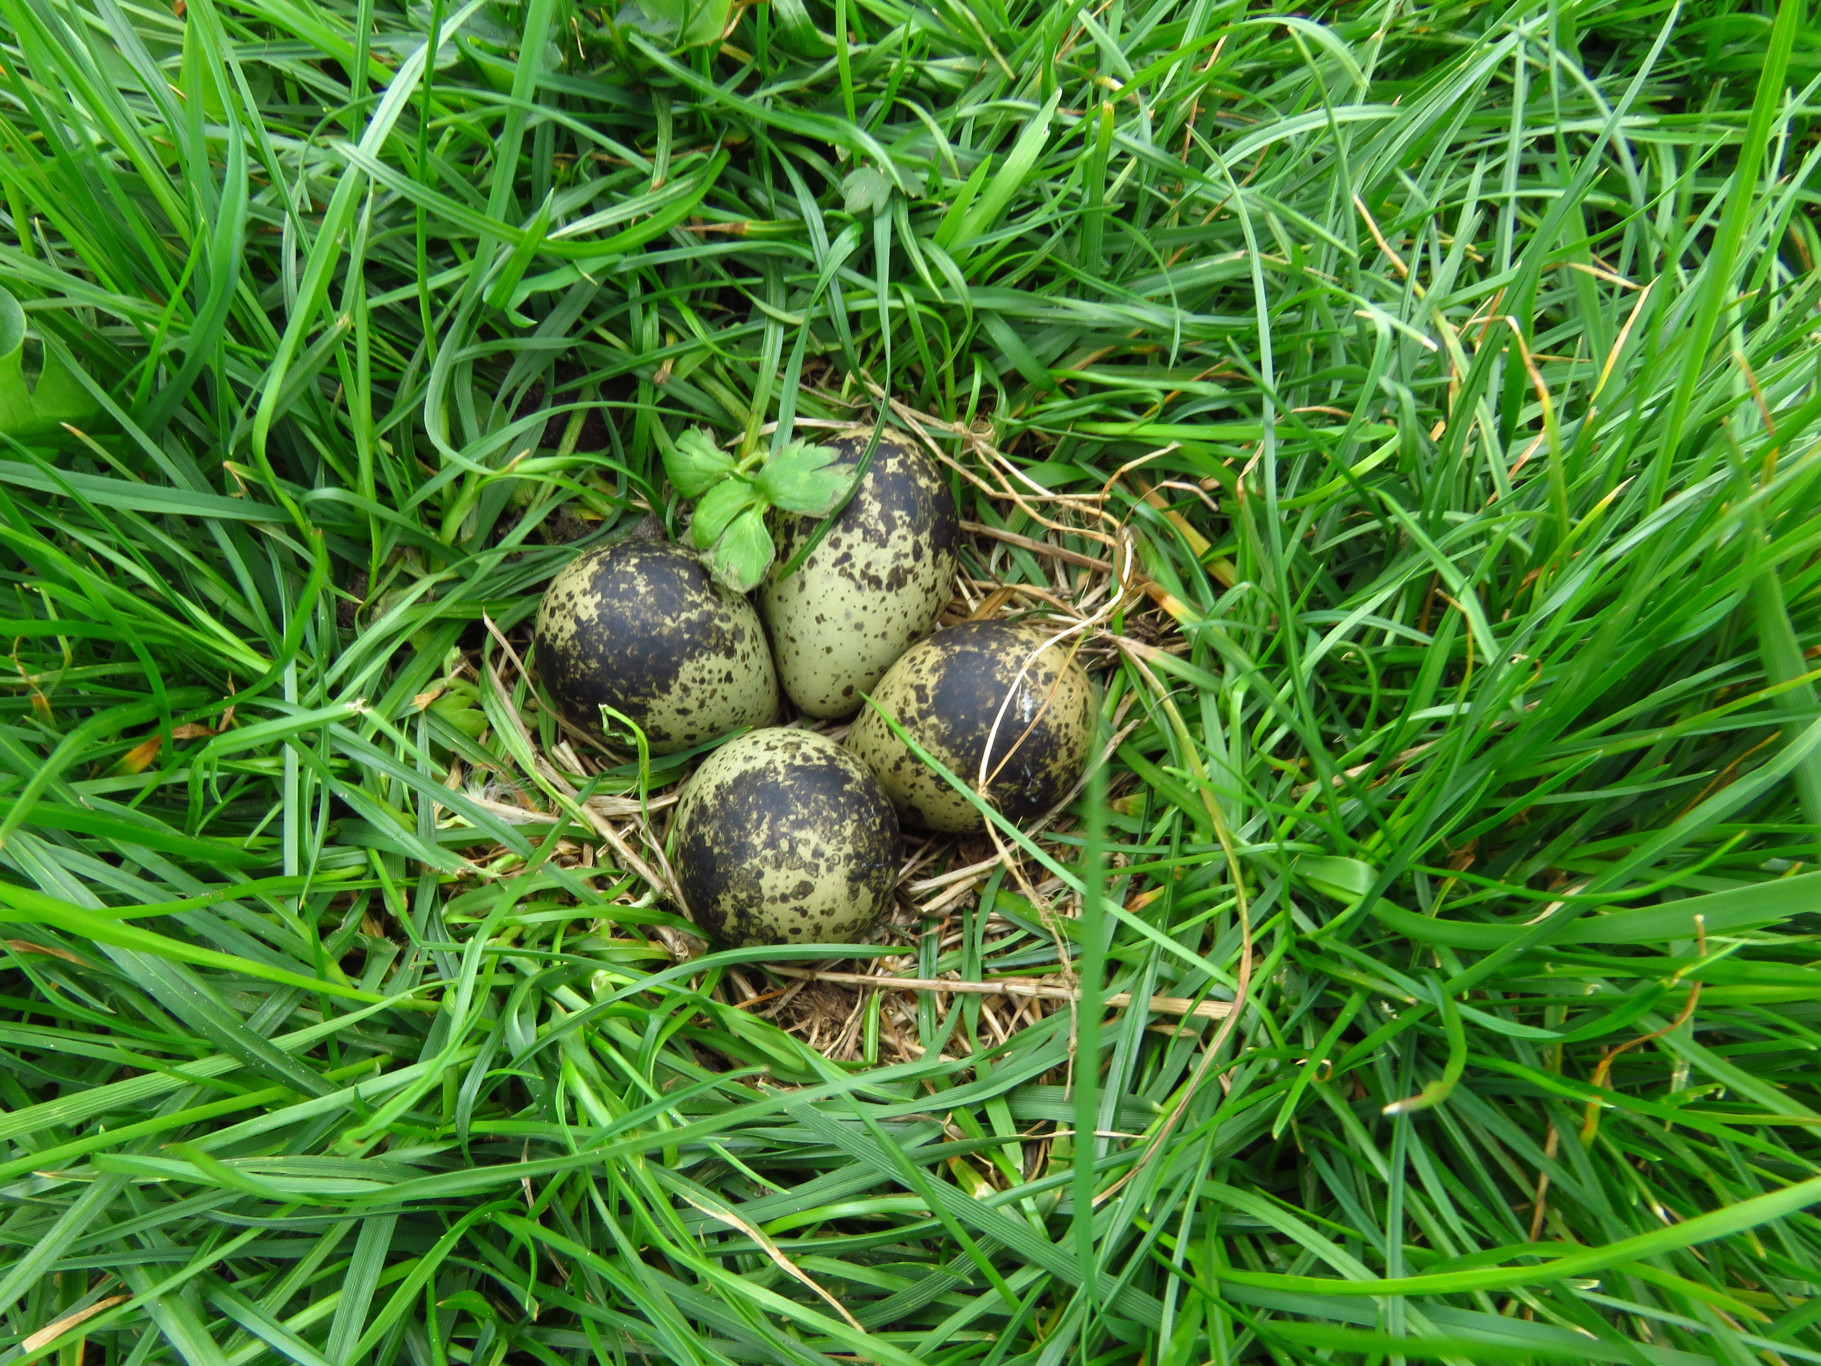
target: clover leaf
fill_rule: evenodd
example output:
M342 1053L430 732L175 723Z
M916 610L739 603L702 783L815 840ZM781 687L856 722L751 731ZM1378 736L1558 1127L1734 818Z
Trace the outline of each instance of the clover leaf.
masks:
M690 533L692 542L698 550L710 550L734 518L761 501L759 493L748 480L736 476L717 483L698 502Z
M696 428L683 433L663 456L665 471L671 483L685 498L699 498L734 470L735 461L718 448L708 433Z
M765 524L763 513L757 508L748 508L729 522L704 561L714 579L736 592L749 592L763 579L775 555L775 544Z
M696 502L688 538L715 580L736 591L746 593L766 577L777 551L766 520L773 507L787 514L823 517L835 510L848 495L857 471L835 465L839 453L800 439L768 452L754 451L737 460L719 448L711 434L699 428L681 434L663 456L667 476L679 494Z
M851 471L830 467L838 452L797 439L772 456L758 473L756 483L773 506L792 512L815 516L825 515L841 500L851 478Z
M893 188L891 180L879 170L871 166L861 166L849 174L843 181L844 206L847 212L856 216L867 212L878 213L888 208Z

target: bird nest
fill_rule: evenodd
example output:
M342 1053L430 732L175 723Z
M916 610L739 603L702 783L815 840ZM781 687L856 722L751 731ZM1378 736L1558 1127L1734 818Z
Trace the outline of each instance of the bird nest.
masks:
M831 1061L892 1063L924 1057L925 1002L934 1002L946 1024L937 1046L952 1057L995 1047L1078 998L1063 921L1080 914L1079 897L1059 878L1048 874L1033 849L1072 861L1078 849L1055 839L1073 829L1069 812L1087 777L1061 803L1023 828L1024 841L1011 841L994 830L958 836L908 829L893 909L873 933L875 945L904 950L846 962L727 966L713 989L721 1001L773 1022ZM993 521L963 519L962 565L939 625L1012 616L1041 626L1068 644L1091 676L1125 666L1153 696L1166 696L1151 663L1160 655L1187 651L1174 614L1184 609L1143 571L1129 509L1142 498L1193 544L1207 544L1173 508L1165 487L1212 503L1203 487L1150 483L1142 469L1152 456L1130 462L1090 494L1048 490L994 444L989 427L954 425L893 400L891 416L972 491L975 508ZM681 904L664 848L668 826L683 783L675 782L637 795L593 796L576 803L590 831L564 835L550 859L582 875L613 868L629 874L615 900L632 908ZM522 717L512 717L520 732L506 748L521 756L529 752L544 785L578 798L592 777L628 760L558 718L562 737L545 747ZM524 632L506 632L486 622L498 649L471 651L470 669L489 672L499 696L537 695L528 675ZM555 823L532 786L495 773L469 798L515 824ZM1141 692L1125 689L1089 771L1106 763L1147 714L1132 715ZM1198 1021L1225 1018L1228 1003L1155 997L1146 1004L1158 1015ZM707 943L685 930L659 924L648 929L678 963L701 955ZM969 981L953 970L920 977L916 965L958 956L985 968ZM1134 775L1114 770L1106 781L1114 810L1130 807ZM839 741L849 725L787 714L780 723L802 725ZM847 429L851 424L798 420L800 428ZM982 919L980 899L989 882L997 892Z

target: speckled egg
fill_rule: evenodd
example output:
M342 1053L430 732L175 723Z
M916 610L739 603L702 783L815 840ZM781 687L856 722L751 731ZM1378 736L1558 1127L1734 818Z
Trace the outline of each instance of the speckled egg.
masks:
M1044 645L1049 635L1034 628L1000 621L962 623L912 646L886 674L872 695L876 703L854 722L847 745L879 778L896 808L907 821L935 830L957 832L979 829L985 823L979 811L889 729L879 711L887 712L931 755L970 785L978 782L986 756L987 799L1008 818L1019 822L1043 813L1065 798L1084 770L1091 732L1093 696L1086 674L1071 657L1068 642Z
M851 714L909 643L929 634L953 590L961 531L953 499L936 463L905 435L885 430L861 486L817 546L789 578L772 578L763 589L762 602L784 691L803 713L820 718ZM800 517L779 530L777 569L784 567L819 524L819 518ZM825 444L841 452L832 467L853 470L866 450L869 430L833 438Z
M737 738L716 751L692 777L677 808L671 861L691 913L702 930L726 946L853 942L870 931L889 904L902 858L898 818L875 776L857 759L824 735L790 728L766 728Z
M547 690L572 723L597 733L602 730L600 705L611 705L641 726L654 753L670 753L715 739L740 727L763 725L774 719L778 703L777 681L763 629L750 602L714 583L695 555L666 541L631 540L596 549L573 560L551 581L540 603L535 625L538 671Z

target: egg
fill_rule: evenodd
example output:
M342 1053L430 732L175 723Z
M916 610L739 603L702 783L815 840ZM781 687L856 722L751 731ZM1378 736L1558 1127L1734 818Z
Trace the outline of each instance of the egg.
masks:
M880 713L890 714L929 754L970 785L978 784L989 743L987 799L1008 818L1019 822L1043 813L1065 798L1084 772L1091 732L1093 697L1090 683L1064 641L1044 646L1051 633L1000 620L959 624L914 645L889 669L873 694L874 704L852 725L846 744L879 778L895 807L907 821L938 831L961 832L983 827L981 812L895 735Z
M814 717L848 716L910 643L930 633L952 592L960 543L960 527L954 501L936 463L908 437L886 429L858 490L799 568L785 579L777 577L821 522L817 517L794 517L780 529L776 567L760 598L784 691L801 712ZM840 452L832 467L852 470L866 451L870 430L833 438L827 445Z
M541 599L534 630L538 671L548 692L572 723L599 734L603 729L601 705L612 706L643 728L653 753L670 753L710 741L738 728L768 724L777 712L778 687L763 628L750 601L715 584L694 554L664 541L627 540L580 555L555 576Z
M903 851L897 815L873 773L835 742L814 732L774 727L755 731L727 743L707 759L688 783L676 812L671 862L690 913L702 931L726 946L853 942L870 931L891 902Z

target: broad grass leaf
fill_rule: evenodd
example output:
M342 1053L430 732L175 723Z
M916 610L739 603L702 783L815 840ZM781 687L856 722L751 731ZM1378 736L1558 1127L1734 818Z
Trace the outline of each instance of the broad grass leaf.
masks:
M1806 873L1646 907L1586 916L1568 927L1556 941L1565 944L1657 944L1677 939L1693 940L1700 934L1730 934L1771 925L1821 907L1821 873ZM1517 942L1526 932L1525 924L1498 924L1419 915L1380 899L1370 913L1386 925L1418 941L1474 950L1495 950Z
M1294 871L1308 885L1348 907L1355 905L1370 889L1376 877L1375 869L1360 860L1346 857L1322 855L1302 855L1295 861Z
M968 209L955 238L955 248L958 254L973 239L991 230L1034 167L1048 139L1051 122L1059 106L1061 94L1059 89L1030 120L1000 167L992 175L979 199Z

